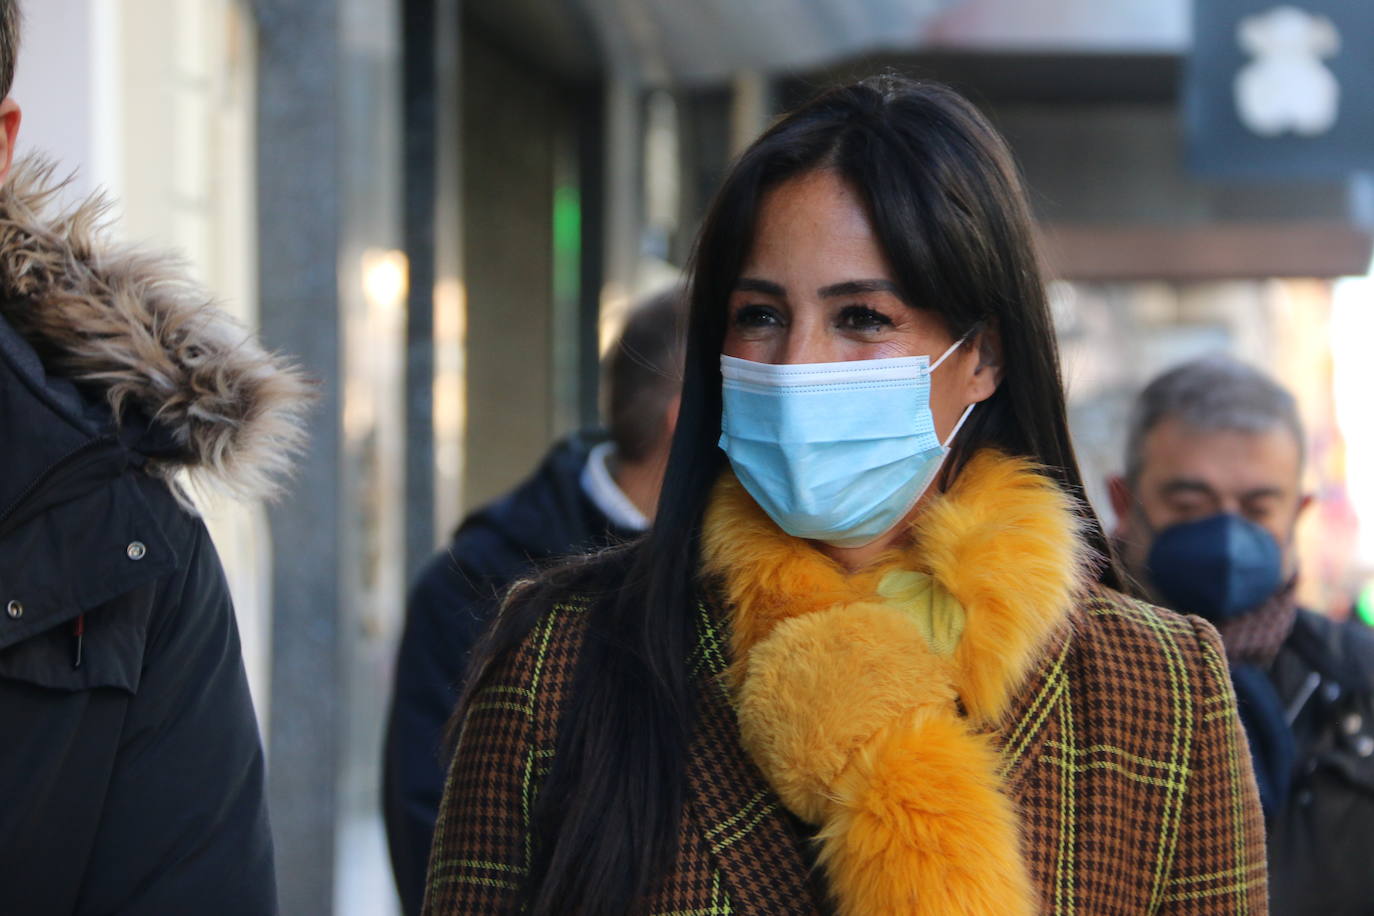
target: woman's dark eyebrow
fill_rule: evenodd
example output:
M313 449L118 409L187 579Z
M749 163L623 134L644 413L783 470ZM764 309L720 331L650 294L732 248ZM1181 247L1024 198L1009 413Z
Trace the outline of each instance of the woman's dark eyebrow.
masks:
M743 277L735 282L735 290L757 292L782 298L786 298L786 290L780 285L769 281L753 278Z
M831 298L881 292L890 293L900 297L900 293L892 282L884 279L861 279L842 282L820 288L817 294L822 298ZM735 284L735 290L756 292L779 297L786 297L785 287L771 281L748 277L741 277Z
M818 291L820 298L826 298L859 295L869 293L884 292L896 295L900 298L900 294L893 282L883 279L862 279L843 282L823 287Z

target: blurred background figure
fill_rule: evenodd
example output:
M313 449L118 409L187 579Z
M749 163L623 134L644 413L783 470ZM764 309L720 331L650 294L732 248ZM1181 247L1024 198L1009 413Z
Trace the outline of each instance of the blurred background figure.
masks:
M1117 537L1125 564L1157 603L1210 620L1222 635L1268 823L1272 911L1276 914L1354 914L1368 912L1374 893L1374 666L1374 631L1358 620L1337 621L1299 606L1295 590L1301 570L1294 540L1298 521L1313 499L1302 487L1306 440L1294 397L1261 372L1226 356L1188 362L1154 379L1137 398L1127 433L1125 474L1111 481L1112 506L1118 517Z
M424 567L408 601L404 634L400 645L387 732L383 795L391 859L405 914L420 913L431 840L443 786L445 765L444 730L465 678L472 648L495 613L505 587L549 560L618 543L645 531L653 518L678 409L682 356L682 290L674 288L645 302L629 315L623 334L607 356L605 369L607 430L577 434L557 442L534 474L513 491L464 519L448 546Z
M207 499L202 508L233 590L248 676L265 741L283 911L383 915L397 911L379 798L383 737L408 588L465 516L515 488L558 440L599 423L600 367L632 304L680 275L706 204L732 159L779 113L816 90L886 69L945 81L977 102L1009 142L1028 184L1068 381L1070 422L1096 510L1110 523L1106 476L1119 470L1127 412L1143 384L1168 367L1218 349L1264 367L1293 393L1309 432L1304 488L1318 497L1297 524L1300 605L1343 618L1374 577L1374 359L1374 282L1370 278L1374 142L1367 61L1374 58L1374 4L1303 0L1304 17L1271 17L1276 0L891 0L772 0L138 0L32 0L15 88L27 104L19 152L43 150L76 175L70 198L104 187L119 201L118 237L180 250L191 274L268 343L300 357L323 395L309 428L314 445L290 497L278 507ZM1281 96L1239 88L1244 84L1282 85Z

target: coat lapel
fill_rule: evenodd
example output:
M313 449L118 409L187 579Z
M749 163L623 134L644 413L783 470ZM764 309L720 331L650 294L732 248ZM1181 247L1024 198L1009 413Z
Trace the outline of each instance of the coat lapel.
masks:
M1006 794L1015 802L1021 825L1023 853L1031 877L1043 895L1052 888L1052 896L1042 896L1041 904L1043 913L1061 913L1075 854L1073 827L1076 817L1072 795L1073 783L1064 770L1071 756L1064 744L1073 731L1065 729L1070 699L1071 625L1065 620L1055 631L1045 648L1045 653L1013 696L995 733L1001 749L1001 776Z
M687 769L689 795L686 803L692 830L705 845L731 903L740 912L815 916L826 911L824 887L818 871L813 869L808 828L789 815L743 748L726 686L727 652L721 619L703 604L699 610L698 645L693 661L697 707Z
M997 731L1002 754L1002 774L1008 793L1013 797L1018 797L1057 725L1061 704L1066 698L1068 687L1067 669L1071 645L1071 622L1065 619L1055 630L1046 645L1041 663L1035 667L1012 697Z

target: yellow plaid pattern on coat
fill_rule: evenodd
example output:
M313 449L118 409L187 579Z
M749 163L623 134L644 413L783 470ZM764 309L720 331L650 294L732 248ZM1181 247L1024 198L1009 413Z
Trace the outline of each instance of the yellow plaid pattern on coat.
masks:
M1098 588L1087 595L1049 646L997 732L1003 751L1005 787L1020 809L1027 861L1046 914L1262 914L1267 912L1263 827L1248 754L1218 637L1208 625ZM554 754L556 727L589 617L583 600L569 599L552 608L519 649L494 668L469 712L449 775L433 847L425 913L490 914L519 912L520 887L534 846L529 813ZM704 604L691 668L697 681L697 714L687 768L689 793L682 820L678 861L648 908L656 916L723 916L736 913L817 914L827 911L826 892L813 861L808 827L788 815L741 747L723 676L729 660L725 613Z

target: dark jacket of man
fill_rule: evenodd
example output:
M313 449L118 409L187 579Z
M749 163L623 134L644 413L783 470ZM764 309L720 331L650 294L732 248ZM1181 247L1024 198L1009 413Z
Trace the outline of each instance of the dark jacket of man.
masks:
M1286 804L1271 824L1269 838L1271 911L1282 916L1366 916L1374 913L1374 630L1355 620L1339 623L1309 611L1300 611L1269 672L1293 729L1297 753L1294 781Z
M442 794L444 774L442 734L460 692L471 650L497 608L498 596L510 582L543 561L603 546L634 534L614 525L584 492L580 478L597 437L580 434L556 444L533 475L505 497L465 519L447 549L434 556L417 579L408 604L405 628L397 659L393 699L388 723L384 767L384 808L391 858L405 913L420 913L431 839Z
M105 247L97 232L98 205L89 203L64 219L45 217L47 171L22 165L0 193L0 499L0 909L8 916L67 914L272 914L277 910L271 841L264 798L264 762L225 577L205 527L171 488L170 475L255 493L297 445L305 387L158 258Z

